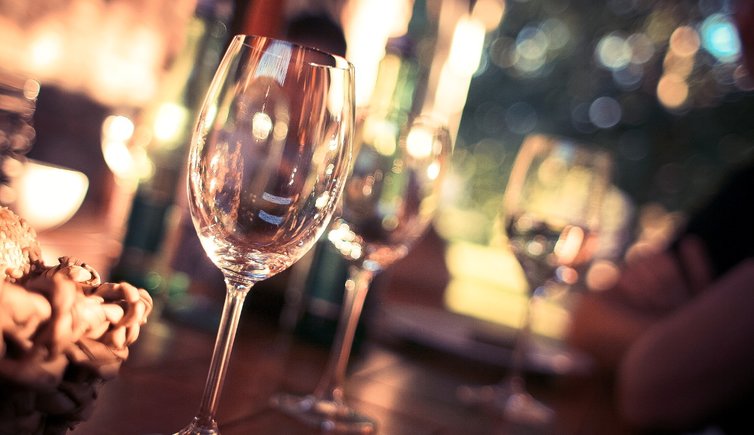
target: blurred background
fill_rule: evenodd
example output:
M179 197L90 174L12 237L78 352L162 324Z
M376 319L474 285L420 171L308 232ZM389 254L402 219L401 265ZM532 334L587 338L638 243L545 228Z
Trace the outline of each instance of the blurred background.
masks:
M430 234L407 258L379 279L369 298L406 305L427 306L513 328L519 323L526 288L518 264L506 248L496 220L510 167L523 138L534 131L569 136L611 151L615 159L614 187L605 210L605 227L611 234L583 287L598 290L602 279L633 250L664 242L733 167L754 157L754 79L741 63L740 43L733 20L733 2L725 0L413 0L0 0L0 68L3 72L3 147L1 203L15 208L39 230L46 256L87 255L102 274L132 282L159 296L176 318L213 306L223 295L221 278L199 248L183 209L183 162L195 111L231 34L249 33L296 39L344 54L357 67L357 104L385 117L429 112L448 121L455 143L452 173L446 185L443 207ZM259 310L299 331L325 328L311 336L326 336L336 315L343 266L321 248L294 268L262 285L250 309ZM558 336L567 320L567 312L556 303L534 328L542 334Z

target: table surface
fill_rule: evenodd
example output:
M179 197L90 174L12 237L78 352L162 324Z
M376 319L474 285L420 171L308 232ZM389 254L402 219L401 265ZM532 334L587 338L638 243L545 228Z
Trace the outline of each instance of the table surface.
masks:
M610 383L601 377L583 373L571 376L530 374L527 380L532 394L556 410L555 423L545 428L519 427L506 422L494 413L465 405L456 396L458 386L495 384L505 376L505 367L381 334L378 318L357 352L351 358L345 391L348 402L362 412L377 419L379 433L388 435L517 434L634 434L616 415ZM208 321L201 328L153 312L117 376L101 385L92 416L72 430L71 435L128 435L171 434L189 422L195 413L203 389L215 336L214 326ZM275 392L311 393L315 387L328 357L329 347L302 338L281 328L276 316L268 312L252 292L246 303L219 406L218 421L223 435L246 434L315 434L321 431L282 414L268 404ZM85 220L83 225L72 224L40 235L44 253L51 257L61 254L82 256L99 270L106 270L111 249L100 227ZM392 303L407 303L403 301L380 300L381 309L390 311Z
M454 394L460 385L482 385L499 381L505 373L505 369L472 361L413 344L373 339L365 341L351 361L346 389L348 402L378 421L379 433L395 435L445 434L614 434L631 433L614 414L609 385L591 376L559 377L536 375L528 379L532 392L543 401L554 407L558 417L552 426L537 429L511 426L489 411L463 405ZM102 384L92 417L72 430L72 435L141 434L170 434L190 420L197 407L209 363L214 334L159 318L148 323L117 378ZM312 434L318 431L278 412L268 404L269 398L278 391L308 393L314 389L326 361L328 349L283 331L267 319L256 317L252 314L242 320L220 405L218 419L223 434Z

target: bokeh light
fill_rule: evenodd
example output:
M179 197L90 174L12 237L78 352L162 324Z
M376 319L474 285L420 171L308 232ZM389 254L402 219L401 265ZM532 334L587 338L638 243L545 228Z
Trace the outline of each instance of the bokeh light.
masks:
M700 46L700 40L699 35L696 30L689 26L681 26L676 28L671 35L669 42L669 49L673 51L677 56L686 57L694 56L697 52Z
M551 50L560 50L567 46L571 40L571 32L564 21L556 17L552 17L543 21L540 27L541 30L547 38L548 44L548 48Z
M641 65L650 61L653 57L656 51L655 46L651 39L644 33L638 32L640 33L635 33L629 36L626 40L631 50L631 62L634 64Z
M676 74L666 74L661 77L657 85L657 97L661 104L670 109L676 109L681 107L687 100L689 92L688 85L684 79Z
M626 38L617 33L612 33L603 37L598 43L596 49L596 57L599 63L606 68L613 70L620 69L626 67L631 60L632 56L632 49Z
M711 15L704 20L701 27L702 39L702 43L705 49L722 62L733 62L739 59L741 47L737 32L735 26L727 16L718 13Z
M479 0L474 3L472 11L472 18L473 18L483 23L484 27L487 32L492 31L497 28L505 12L505 0Z
M622 110L619 103L613 98L604 96L598 98L593 101L589 108L589 119L597 127L604 129L613 127L620 122L622 115Z
M515 66L518 71L525 73L534 73L544 66L547 59L547 55L549 40L543 31L538 26L527 26L519 32L516 41L515 53L516 57Z

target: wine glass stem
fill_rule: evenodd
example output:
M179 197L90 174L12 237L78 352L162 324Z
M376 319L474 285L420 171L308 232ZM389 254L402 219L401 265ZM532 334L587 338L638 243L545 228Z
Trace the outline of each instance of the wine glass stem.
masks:
M239 321L245 298L252 284L226 279L227 292L210 365L209 371L199 409L192 425L197 429L202 430L216 427L215 418L219 400L228 366Z
M345 293L340 317L333 345L324 374L314 394L318 398L342 403L344 399L343 394L343 387L345 380L346 370L355 334L368 289L375 273L355 266L349 266L349 277L345 284Z
M521 328L517 336L512 355L511 368L510 372L507 378L507 383L510 388L520 392L525 390L525 383L523 375L523 370L527 357L531 338L532 320L532 313L533 307L538 301L542 290L542 286L537 286L531 293L526 302L524 309L524 316Z

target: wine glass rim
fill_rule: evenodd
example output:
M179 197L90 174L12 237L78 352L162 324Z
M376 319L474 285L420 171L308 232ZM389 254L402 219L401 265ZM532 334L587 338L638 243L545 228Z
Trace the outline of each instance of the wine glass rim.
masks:
M317 48L282 39L266 36L247 34L238 34L234 36L235 40L247 47L254 48L247 40L265 40L277 42L304 51L314 52L320 55L331 58L334 61L333 66L318 62L307 62L312 66L332 69L353 70L354 68L352 63L343 57Z
M613 161L614 157L612 151L598 143L585 139L571 137L566 135L562 135L554 133L538 132L531 132L524 137L521 144L522 146L526 143L538 139L546 142L551 146L555 144L562 147L565 146L575 150L579 150L582 152L587 152L594 156L594 161L606 166L609 168L613 166Z

